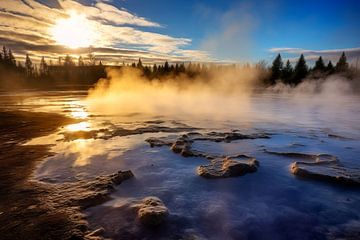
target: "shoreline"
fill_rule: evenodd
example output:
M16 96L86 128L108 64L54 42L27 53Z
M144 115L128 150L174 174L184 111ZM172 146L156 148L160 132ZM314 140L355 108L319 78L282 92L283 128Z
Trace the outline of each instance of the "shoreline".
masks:
M0 222L1 240L28 239L103 239L90 232L85 215L81 210L101 203L109 199L109 194L114 190L114 186L133 176L130 171L119 172L114 174L102 176L90 181L81 181L70 184L49 184L31 180L31 175L39 162L51 155L50 145L21 145L25 142L33 138L44 136L53 133L62 126L78 121L59 114L17 111L0 112L0 149L1 153L0 162L2 169L0 173Z

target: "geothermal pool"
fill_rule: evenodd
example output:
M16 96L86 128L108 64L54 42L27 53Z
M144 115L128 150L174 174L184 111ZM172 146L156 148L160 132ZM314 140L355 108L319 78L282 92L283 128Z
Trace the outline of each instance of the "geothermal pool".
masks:
M309 157L321 154L331 155L339 161L344 176L349 174L359 182L360 168L360 98L352 95L334 99L330 97L303 95L295 97L289 94L262 93L249 96L246 109L239 109L241 115L218 116L215 110L213 118L182 114L168 115L160 111L156 114L144 114L135 110L132 114L107 114L90 110L86 101L86 91L29 91L1 95L1 110L16 110L52 112L60 113L78 119L78 123L66 126L54 134L32 140L25 144L51 144L52 155L39 164L32 179L51 184L60 184L95 178L100 175L110 174L122 170L131 170L135 176L117 187L108 202L84 210L92 229L104 228L102 236L114 239L337 239L355 239L360 236L360 187L322 179L294 176L289 167L296 161L307 162ZM150 147L146 139L175 139L194 131L204 136L212 132L221 133L237 132L249 136L265 134L268 138L238 139L213 141L205 138L194 140L191 145L191 150L211 156L232 156L242 154L255 158L259 163L257 171L234 177L210 179L199 176L197 170L198 166L209 164L210 160L200 156L187 157L174 153L168 145ZM169 211L169 215L163 224L156 228L146 227L139 223L131 207L133 203L149 196L155 196L161 199Z

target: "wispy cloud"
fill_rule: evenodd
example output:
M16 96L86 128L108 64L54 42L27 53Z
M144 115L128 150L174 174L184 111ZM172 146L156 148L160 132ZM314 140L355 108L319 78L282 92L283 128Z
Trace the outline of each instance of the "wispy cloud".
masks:
M69 17L70 12L76 12L85 15L88 22L96 33L96 37L91 48L94 53L105 60L113 63L120 61L132 61L139 57L145 57L148 62L164 60L194 60L205 61L210 59L209 55L203 51L191 50L184 50L184 47L191 45L191 39L174 37L164 34L160 34L153 31L163 25L132 13L125 9L116 7L111 5L111 1L98 1L91 5L82 4L73 0L58 0L57 7L52 7L33 0L7 0L5 1L0 1L0 44L6 45L14 50L15 54L19 55L28 52L35 58L42 56L54 56L57 54L86 54L90 49L72 49L61 46L54 40L51 31L59 19L65 19ZM152 31L142 30L150 27Z

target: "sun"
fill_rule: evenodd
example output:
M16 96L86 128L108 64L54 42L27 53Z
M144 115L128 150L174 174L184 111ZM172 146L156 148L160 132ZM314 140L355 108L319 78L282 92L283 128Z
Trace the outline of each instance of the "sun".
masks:
M91 21L87 19L85 15L78 14L75 12L69 12L69 18L57 20L54 26L51 31L53 38L58 44L66 46L73 49L83 47L89 47L95 43L96 36L96 32L94 26Z

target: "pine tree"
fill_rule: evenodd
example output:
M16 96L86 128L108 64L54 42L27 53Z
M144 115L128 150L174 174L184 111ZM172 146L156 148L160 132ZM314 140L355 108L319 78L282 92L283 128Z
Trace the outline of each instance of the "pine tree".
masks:
M78 61L78 66L82 67L86 64L84 64L84 61L82 57L83 56L79 56Z
M40 66L39 68L40 74L41 76L45 76L48 75L48 66L46 62L44 57L42 57L40 62Z
M333 65L331 61L329 61L328 66L327 64L326 70L328 73L329 74L333 74L335 70Z
M156 76L158 72L158 68L156 64L154 64L152 71L152 75L156 77Z
M67 67L74 66L75 65L71 56L70 55L66 55L65 59L64 60L64 66Z
M3 57L3 61L5 64L8 63L9 57L8 59L8 54L7 50L5 46L3 46L3 55L2 53Z
M15 67L16 67L16 61L14 56L11 50L9 48L8 53L8 62L10 66Z
M283 82L287 84L291 83L291 79L293 75L294 71L292 66L289 60L287 60L286 64L282 71L282 76Z
M302 53L295 67L294 74L294 76L291 82L291 83L295 85L299 84L302 80L303 79L307 76L308 72L308 67L306 64L306 62L303 54Z
M281 78L282 68L283 70L283 62L280 54L278 54L274 61L273 61L271 69L271 79L270 83L273 84L275 83L275 81Z
M321 56L320 56L316 62L315 63L315 67L314 65L313 71L315 71L324 72L326 69L324 62Z
M61 66L62 64L62 57L60 55L58 58L58 65Z
M181 65L180 63L180 72L185 73L186 70L185 65L183 62Z
M142 69L143 69L143 67L141 59L140 58L138 59L137 68Z
M88 55L89 63L90 66L95 66L96 64L96 58L94 54L90 52Z
M163 69L165 73L168 73L170 70L169 63L166 61L164 65L164 69Z
M31 77L33 74L33 64L28 54L26 54L25 67L26 73L28 77Z
M347 59L345 53L344 51L339 59L338 63L336 64L336 68L335 66L337 72L343 72L348 70L349 66L347 62Z

